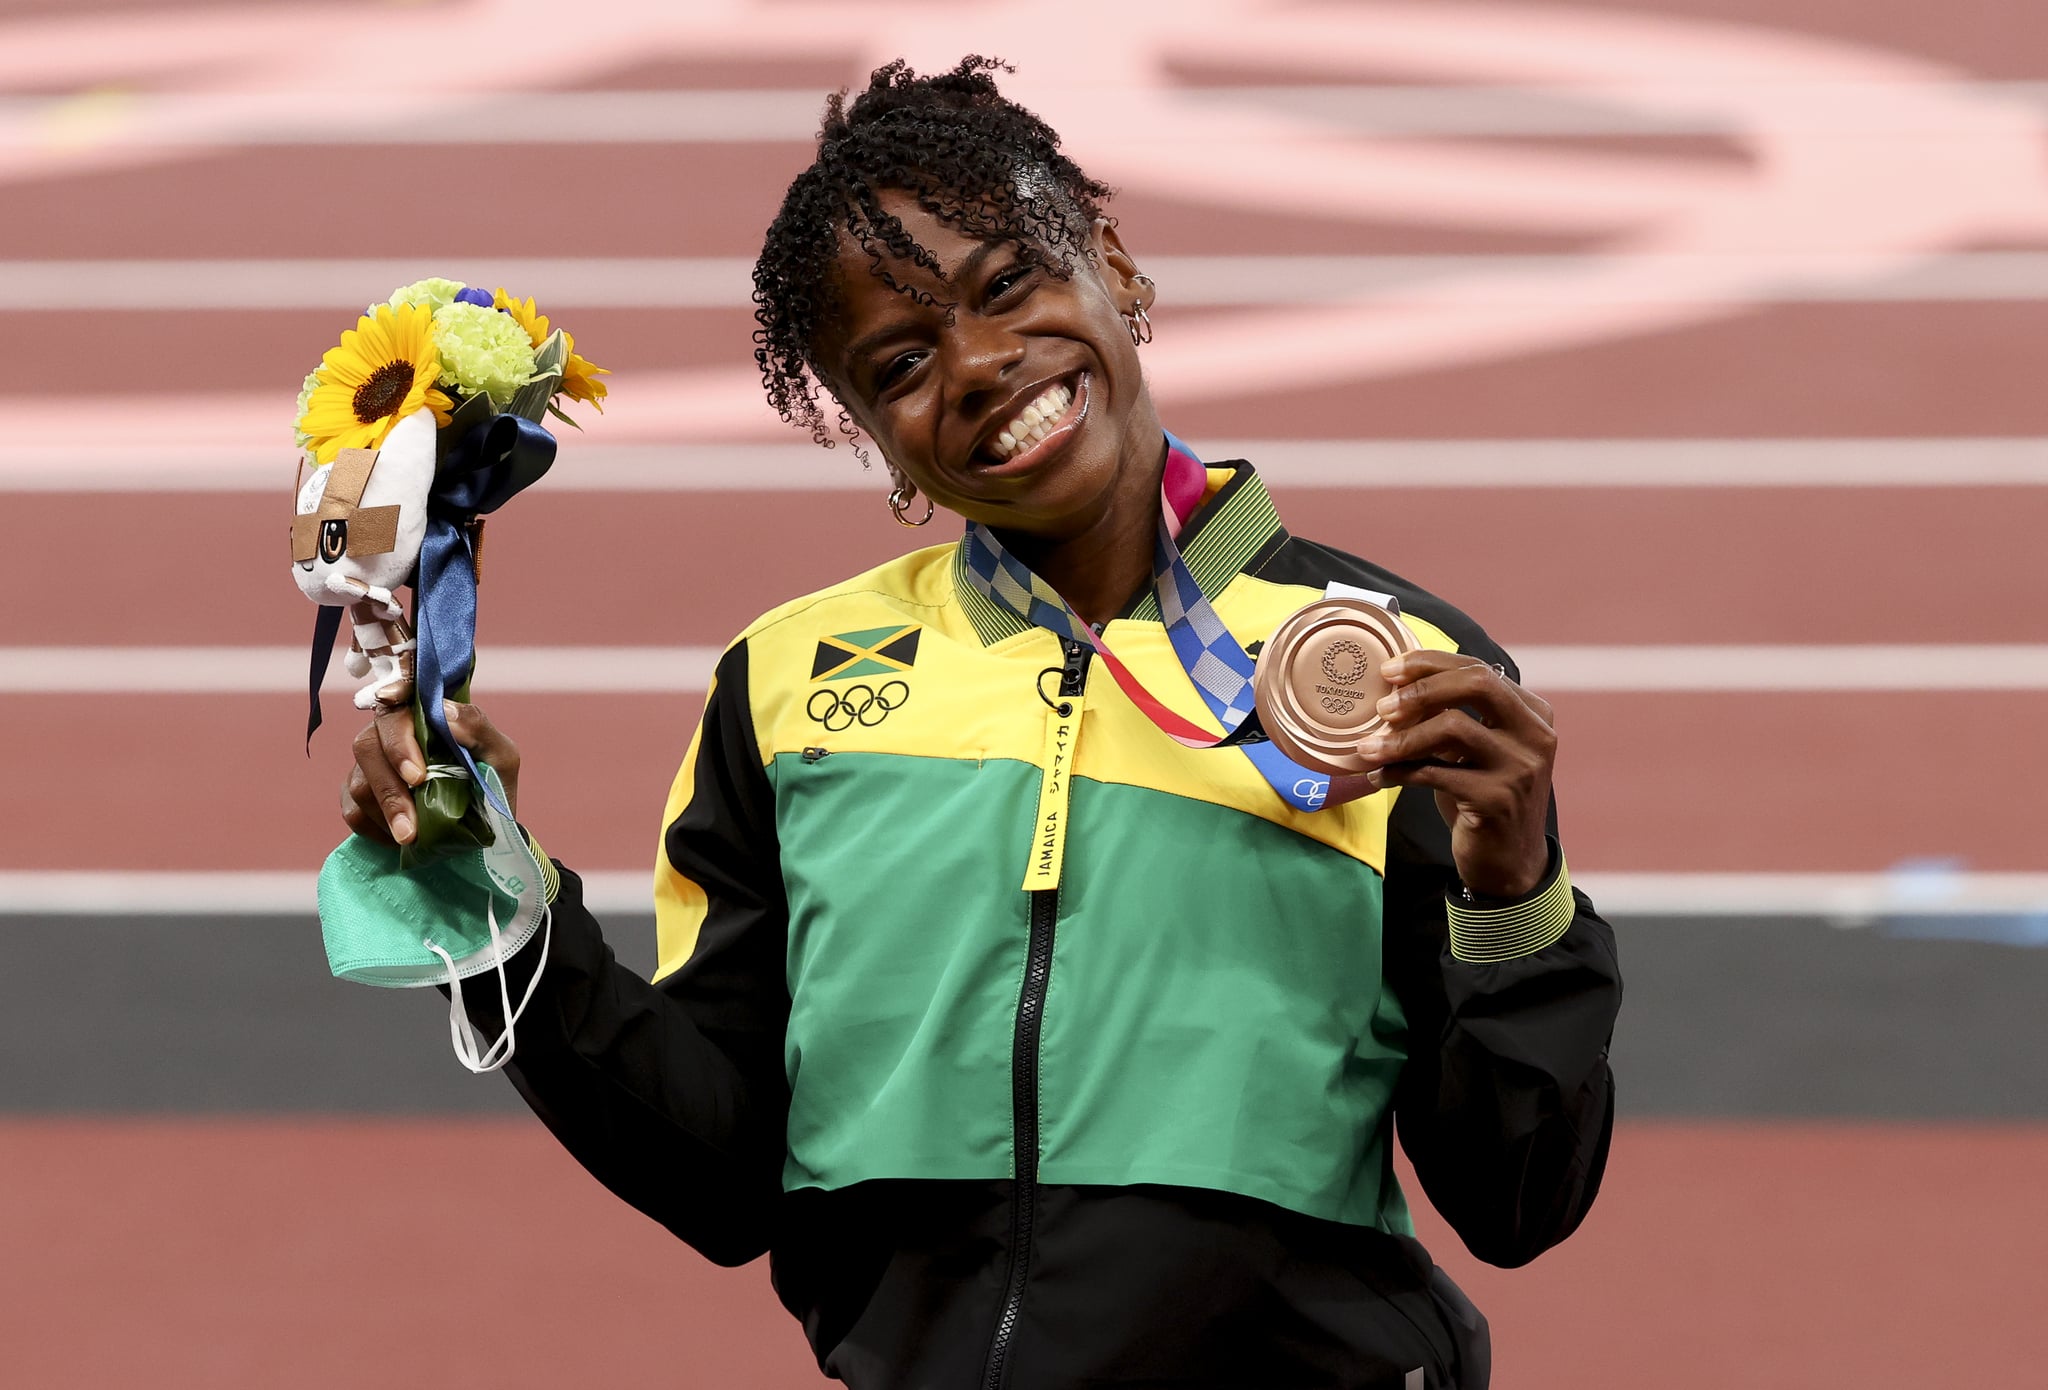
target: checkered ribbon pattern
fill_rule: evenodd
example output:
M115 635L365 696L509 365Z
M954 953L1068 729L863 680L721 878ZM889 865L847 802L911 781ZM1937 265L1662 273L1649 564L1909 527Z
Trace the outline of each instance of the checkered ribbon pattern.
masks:
M1186 719L1152 695L1106 643L1050 585L1009 552L987 526L971 522L963 542L966 575L995 604L1067 640L1091 645L1129 699L1162 731L1184 746L1198 749L1239 748L1284 801L1302 811L1314 811L1327 804L1328 777L1297 764L1271 745L1253 718L1253 660L1219 619L1182 557L1174 536L1181 517L1173 499L1186 495L1186 480L1201 473L1202 463L1184 443L1168 433L1169 448L1159 528L1155 543L1154 588L1170 641L1193 686L1224 730L1219 737Z

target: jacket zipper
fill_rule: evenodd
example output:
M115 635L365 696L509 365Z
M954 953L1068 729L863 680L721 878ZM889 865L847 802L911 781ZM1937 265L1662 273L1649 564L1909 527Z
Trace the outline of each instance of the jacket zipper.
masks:
M1001 1390L1007 1382L1008 1359L1028 1278L1036 1212L1039 1135L1038 1067L1043 1014L1052 963L1059 894L1057 887L1030 892L1030 921L1025 974L1015 1020L1013 1040L1013 1139L1015 1159L1012 1206L1012 1232L1008 1278L982 1380L983 1390ZM1077 640L1064 643L1064 668L1058 694L1063 698L1083 695L1093 648Z

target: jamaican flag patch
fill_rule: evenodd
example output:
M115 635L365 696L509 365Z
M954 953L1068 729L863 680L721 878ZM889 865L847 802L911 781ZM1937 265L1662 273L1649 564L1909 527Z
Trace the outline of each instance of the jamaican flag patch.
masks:
M811 677L812 681L828 681L867 676L896 674L909 671L914 664L922 629L920 625L906 624L858 631L822 638L818 643Z

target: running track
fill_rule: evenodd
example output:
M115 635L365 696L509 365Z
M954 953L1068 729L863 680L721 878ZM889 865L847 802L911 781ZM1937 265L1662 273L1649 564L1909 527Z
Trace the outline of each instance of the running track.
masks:
M765 607L889 556L904 540L845 451L797 467L751 391L742 263L802 159L809 97L903 51L930 65L979 48L1019 62L1017 85L1113 183L1129 244L1168 263L1150 365L1169 425L1206 451L1249 440L1295 529L1371 556L1473 611L1514 651L1766 647L1732 675L1699 650L1677 689L1590 690L1558 664L1563 820L1579 876L1869 875L1930 859L1993 883L2044 870L2030 769L2048 762L2048 682L1993 675L2048 645L2038 539L2048 528L2047 393L2048 114L2047 21L1995 0L1940 6L1739 0L1277 8L1247 0L1123 5L1092 56L1011 5L875 5L593 6L587 25L487 64L402 70L513 0L360 7L0 2L0 314L17 346L0 401L12 431L0 463L0 717L13 739L0 797L0 888L67 899L83 953L124 949L111 874L309 871L339 834L331 809L351 713L336 692L309 762L290 685L311 613L283 578L290 400L354 308L404 278L346 270L370 260L482 279L494 263L540 262L529 291L614 375L614 406L571 436L547 485L491 522L479 693L526 750L525 808L553 853L598 873L643 870L662 796L698 710L694 689L490 692L493 647L716 648ZM113 1102L74 1061L30 1054L25 1065L79 1078L68 1103L31 1084L0 1093L0 1243L15 1251L0 1328L26 1384L553 1384L610 1377L718 1387L815 1383L760 1271L717 1273L603 1196L528 1123L434 1115L310 1115L290 1101L289 1067L313 1054L281 1048L266 1100ZM1618 1142L1610 1191L1582 1236L1526 1273L1474 1270L1444 1233L1431 1242L1492 1314L1517 1387L2027 1383L2040 1342L1995 1313L2038 1276L2046 1098L1973 1126L1970 1102L1783 1128L1761 1103L1690 1114L1650 1093ZM147 692L152 649L258 649L280 674L253 691ZM517 1202L472 1220L425 1202L418 1176L502 1163ZM503 1285L549 1288L517 1344L477 1346L453 1329ZM1352 479L1287 461L1348 441L1366 458L1457 459L1493 485L1449 485L1422 463ZM1868 1061L1820 1045L1784 1059L1816 1110ZM1910 653L1893 679L1773 685L1771 669L1839 670L1877 647ZM277 1021L224 985L207 1027ZM230 936L186 924L191 951L232 978ZM519 196L451 186L468 169L521 170ZM91 683L54 676L53 646L97 661ZM1704 442L1727 472L1660 476ZM104 292L140 260L147 308ZM75 980L15 1002L57 1018ZM278 287L265 264L312 260L323 272ZM374 54L393 77L341 95Z

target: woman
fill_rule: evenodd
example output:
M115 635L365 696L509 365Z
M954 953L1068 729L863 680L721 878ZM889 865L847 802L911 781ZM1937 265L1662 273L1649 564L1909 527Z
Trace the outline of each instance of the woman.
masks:
M1481 1259L1519 1265L1572 1232L1595 1195L1612 1120L1606 1046L1620 993L1611 932L1570 885L1552 827L1550 710L1471 620L1400 578L1285 532L1250 464L1202 467L1162 429L1139 364L1156 290L1100 207L1109 194L1060 153L1054 132L997 93L990 62L972 58L940 77L885 66L854 103L829 102L816 162L793 183L756 267L759 361L776 407L829 443L818 384L844 407L835 425L886 461L897 519L920 526L942 507L970 532L770 612L727 650L670 800L656 885L661 964L653 985L618 967L563 868L539 991L519 1024L514 1083L545 1124L613 1191L722 1264L773 1252L775 1284L829 1373L857 1386L1484 1386L1486 1326L1415 1241L1390 1163L1394 1124L1431 1200ZM1251 646L1333 581L1395 596L1424 647L1389 664L1388 731L1364 747L1376 767L1357 785L1302 794L1239 748L1192 750L1167 739L1095 660L1095 633L1161 701L1194 708L1154 587L1176 549L1222 625ZM365 729L343 802L353 830L404 840L421 758L402 714ZM475 707L455 706L454 731L516 791L517 749ZM542 964L532 946L516 962L515 994ZM496 1001L478 999L472 1017L496 1032Z

